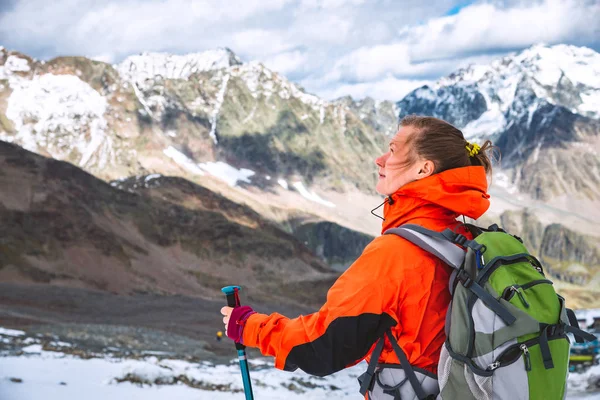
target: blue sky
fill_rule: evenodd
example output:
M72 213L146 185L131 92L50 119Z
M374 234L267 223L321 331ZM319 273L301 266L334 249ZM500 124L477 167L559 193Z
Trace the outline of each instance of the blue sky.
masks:
M40 59L48 59L60 55L82 55L113 63L119 62L127 56L145 51L157 51L184 54L227 46L245 61L257 60L297 82L310 91L328 99L348 94L360 98L368 95L380 99L397 100L412 89L449 73L470 63L486 63L505 54L539 43L552 44L563 43L600 49L600 0L463 1L433 0L221 0L0 0L0 45Z
M474 3L473 1L460 1L462 2L458 2L454 5L448 10L443 14L446 16L450 16L458 14L460 10Z

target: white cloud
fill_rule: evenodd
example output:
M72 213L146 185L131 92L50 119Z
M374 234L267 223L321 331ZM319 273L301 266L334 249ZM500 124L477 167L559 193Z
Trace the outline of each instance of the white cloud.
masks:
M304 67L308 61L308 57L306 53L297 50L292 52L281 53L268 58L264 61L264 65L273 70L284 75L290 74L298 70L302 71Z
M256 29L251 29L234 33L231 38L231 43L229 46L235 49L244 49L245 53L250 54L255 57L263 57L270 54L275 54L284 52L288 50L292 47L291 43L286 41L284 32L274 30Z
M279 12L290 0L228 0L226 6L219 2L211 0L181 0L147 1L135 0L98 2L91 0L84 1L64 0L49 2L42 0L22 0L11 10L0 15L0 37L8 37L13 45L26 52L26 47L41 48L52 55L89 53L104 54L112 52L114 58L122 58L133 53L167 50L183 52L193 52L230 45L236 33L245 30L243 26L248 20Z
M350 95L355 99L360 99L368 96L377 99L399 100L413 90L431 82L423 80L409 80L399 79L389 76L380 80L351 84L341 84L332 89L322 90L321 95L327 99L332 100L346 95Z
M127 56L145 51L155 51L185 54L228 46L245 61L256 60L275 70L301 82L308 91L327 97L342 95L344 90L357 98L361 93L394 100L413 82L433 80L473 61L483 61L539 42L584 45L600 50L600 3L596 0L539 0L535 2L482 0L467 6L460 0L403 1L401 5L391 0L232 0L225 2L212 0L55 0L18 0L10 10L0 12L0 36L5 46L39 58L48 58L58 55L90 54L101 61L118 62ZM458 5L464 6L457 14L449 16L443 14Z
M310 43L314 45L345 45L349 34L355 22L351 19L337 14L327 14L322 12L299 15L290 29L291 37L301 40L306 43Z
M432 19L425 24L404 31L408 36L405 42L410 48L410 54L415 61L439 59L489 51L489 50L524 48L540 42L551 44L566 42L581 44L594 40L600 45L600 3L569 0L545 0L544 2L530 3L510 8L501 8L491 4L476 4L463 8L458 14L447 17Z
M301 0L300 5L300 10L311 9L333 9L350 6L356 6L364 4L366 0Z
M445 75L469 64L485 64L497 58L497 55L481 55L469 57L428 61L424 62L414 62L410 53L410 47L403 43L397 43L386 45L360 48L340 58L327 73L317 78L310 78L306 80L307 87L332 85L336 82L347 82L358 83L381 82L383 78L392 77L406 81L418 80L423 81L439 76Z

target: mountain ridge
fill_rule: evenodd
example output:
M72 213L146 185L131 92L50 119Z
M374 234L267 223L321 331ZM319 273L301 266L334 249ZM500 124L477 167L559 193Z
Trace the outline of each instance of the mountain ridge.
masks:
M326 102L258 62L240 63L227 48L205 57L148 54L135 56L120 67L79 57L60 57L44 63L18 53L0 50L0 137L45 155L66 160L115 185L136 185L153 174L181 176L248 207L309 245L312 252L331 263L345 267L356 254L340 252L339 242L331 240L320 249L313 239L333 234L361 245L368 238L343 230L348 228L373 236L381 233L378 221L367 212L382 201L372 190L376 177L373 159L382 153L397 124L396 112L433 114L461 125L471 141L491 137L501 148L505 164L497 167L491 185L492 207L488 214L499 219L504 211L527 208L540 219L544 229L558 221L574 232L598 235L595 225L600 215L594 208L600 194L597 151L600 137L597 120L580 105L594 98L596 82L553 74L556 91L546 84L547 80L535 78L541 61L530 58L534 52L546 53L552 49L538 47L480 68L473 66L441 79L439 84L417 89L396 104L368 99L354 100L348 97ZM501 132L493 130L510 119L513 123ZM520 68L530 71L519 76L508 73ZM553 247L568 251L553 240Z

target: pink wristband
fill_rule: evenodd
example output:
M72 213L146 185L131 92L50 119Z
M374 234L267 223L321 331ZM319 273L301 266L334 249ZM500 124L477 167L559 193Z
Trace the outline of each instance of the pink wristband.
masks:
M233 340L237 343L243 343L243 329L247 319L249 318L249 316L256 313L250 306L241 306L233 308L229 321L227 328L227 336Z

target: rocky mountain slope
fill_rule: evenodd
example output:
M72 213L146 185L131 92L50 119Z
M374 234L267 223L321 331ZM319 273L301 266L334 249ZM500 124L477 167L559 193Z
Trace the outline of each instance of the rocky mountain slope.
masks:
M377 132L390 136L394 135L397 131L399 110L395 103L386 100L382 101L376 100L369 97L355 101L351 96L346 96L336 100L335 103L348 108L352 111L365 123Z
M80 57L60 57L47 62L35 60L20 53L0 48L0 138L41 154L70 162L107 181L142 175L157 174L182 177L211 189L236 202L245 204L291 232L287 221L301 215L311 215L346 227L373 235L379 230L379 222L367 212L381 199L373 191L375 176L373 160L385 146L384 124L373 119L384 115L389 120L393 114L393 103L362 102L359 115L355 104L326 101L304 92L300 87L258 63L243 64L231 51L226 49L182 56L148 53L129 57L120 64L112 65ZM361 201L359 208L347 202L348 196Z
M0 141L0 216L3 228L0 234L0 282L36 283L101 290L117 294L148 293L167 295L178 294L213 299L221 299L220 287L229 284L233 278L243 283L257 302L288 302L316 306L323 300L327 287L337 275L303 244L253 211L183 179L153 176L134 178L113 184L129 190L118 189L67 163L39 156L14 145Z

